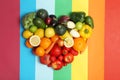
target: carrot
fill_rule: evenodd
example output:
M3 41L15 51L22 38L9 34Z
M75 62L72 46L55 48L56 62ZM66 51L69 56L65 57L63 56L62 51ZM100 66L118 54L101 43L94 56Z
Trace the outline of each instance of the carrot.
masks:
M45 54L48 54L54 46L57 41L59 38L57 39L45 50Z

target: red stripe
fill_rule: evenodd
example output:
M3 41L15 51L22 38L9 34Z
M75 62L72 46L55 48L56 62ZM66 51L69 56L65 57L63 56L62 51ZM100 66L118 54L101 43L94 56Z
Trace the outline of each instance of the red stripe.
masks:
M20 43L19 34L19 12L20 14L19 5L19 0L0 0L0 80L19 80L19 52L20 50L19 45L20 47L19 41Z
M120 13L119 15L120 11L120 7L119 9L120 4L120 0L106 0L106 12L105 16L106 14L105 20L106 18L105 27L106 25L105 30L105 80L120 80Z

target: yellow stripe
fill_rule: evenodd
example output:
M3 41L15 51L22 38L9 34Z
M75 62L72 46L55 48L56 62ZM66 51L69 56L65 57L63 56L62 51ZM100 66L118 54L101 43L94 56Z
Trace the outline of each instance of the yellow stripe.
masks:
M72 80L88 80L88 46L83 53L78 55L78 56L75 57L73 62L72 63ZM88 0L72 0L72 11L82 11L86 12L87 15L88 13Z

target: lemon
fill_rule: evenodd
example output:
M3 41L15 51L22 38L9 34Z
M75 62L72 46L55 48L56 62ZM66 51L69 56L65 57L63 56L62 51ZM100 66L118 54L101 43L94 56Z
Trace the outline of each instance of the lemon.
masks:
M41 38L45 37L44 36L44 29L40 29L42 28L38 29L37 29L35 33L35 35L37 35Z
M64 46L68 48L72 47L74 45L74 41L72 37L68 37L64 39Z
M48 38L53 37L55 34L54 28L50 27L49 27L47 28L46 28L45 32L45 36Z
M71 37L71 36L67 30L64 35L63 33L62 37L61 35L60 38L64 40L66 37Z
M26 31L23 31L23 36L26 40L27 39L34 34L28 30L24 30Z
M41 41L39 36L38 35L34 35L30 37L29 42L33 47L39 46Z

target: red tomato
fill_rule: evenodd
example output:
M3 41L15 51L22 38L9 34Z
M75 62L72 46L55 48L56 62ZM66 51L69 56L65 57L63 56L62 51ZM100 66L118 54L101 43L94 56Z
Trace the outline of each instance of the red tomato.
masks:
M60 47L56 44L55 44L50 53L51 56L59 57L57 56L61 55L61 47Z
M50 58L51 62L53 62L57 59L56 58L55 56L51 56Z

